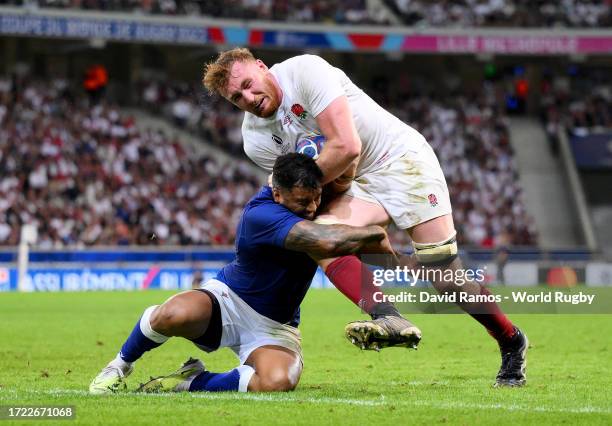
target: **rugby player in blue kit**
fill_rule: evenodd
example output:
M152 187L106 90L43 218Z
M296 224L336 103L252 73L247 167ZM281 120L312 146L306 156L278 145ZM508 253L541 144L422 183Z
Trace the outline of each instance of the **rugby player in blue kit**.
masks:
M313 159L301 154L291 153L278 157L274 165L272 187L265 186L245 206L236 234L236 258L200 289L182 292L170 298L161 305L147 308L117 355L90 384L89 391L95 394L112 393L127 389L124 378L132 372L134 363L147 351L159 346L173 336L186 338L208 353L227 346L239 357L240 365L229 372L215 373L207 371L201 361L191 358L172 374L156 378L140 386L139 390L147 392L176 391L286 391L295 389L302 372L301 336L297 327L300 319L300 306L317 268L316 260L361 252L394 253L384 229L379 226L322 225L312 222L321 199L321 171Z

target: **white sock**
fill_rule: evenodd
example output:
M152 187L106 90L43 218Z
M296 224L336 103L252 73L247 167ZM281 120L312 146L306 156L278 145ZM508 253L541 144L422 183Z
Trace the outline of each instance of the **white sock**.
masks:
M150 317L153 312L157 307L157 304L146 309L143 314L140 321L140 327L141 331L145 336L151 340L156 343L163 343L167 341L169 337L157 332L153 330L150 324Z
M239 372L240 376L238 390L240 392L248 392L248 385L255 371L251 366L246 365L242 365L236 368Z
M110 365L117 367L124 373L128 372L132 366L133 364L134 363L124 361L121 357L119 352L116 356L109 364Z

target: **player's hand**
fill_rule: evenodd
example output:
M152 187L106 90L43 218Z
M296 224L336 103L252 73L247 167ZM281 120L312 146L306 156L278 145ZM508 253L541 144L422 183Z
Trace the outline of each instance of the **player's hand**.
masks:
M386 235L384 239L380 242L381 249L383 250L382 254L386 254L389 258L390 264L391 262L394 266L395 265L399 264L399 258L397 253L393 248L389 239L388 235Z
M385 237L374 244L366 246L359 253L365 254L369 254L384 255L384 262L385 266L394 266L399 264L399 257L397 253L393 248L390 241L388 236L385 231Z
M346 192L350 187L355 177L356 173L357 166L359 162L359 158L355 160L343 174L327 185L332 193L336 194L340 194Z
M343 179L339 178L327 185L329 187L329 191L335 195L338 195L343 193L347 191L350 187L352 183L352 179L346 180L348 179Z

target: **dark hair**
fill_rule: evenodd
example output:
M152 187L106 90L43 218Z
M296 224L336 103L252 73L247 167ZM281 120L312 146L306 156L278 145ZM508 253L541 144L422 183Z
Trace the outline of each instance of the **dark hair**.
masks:
M290 190L294 187L303 187L315 189L321 187L321 180L324 175L316 163L312 158L300 153L288 153L277 158L273 167L273 186L283 189Z

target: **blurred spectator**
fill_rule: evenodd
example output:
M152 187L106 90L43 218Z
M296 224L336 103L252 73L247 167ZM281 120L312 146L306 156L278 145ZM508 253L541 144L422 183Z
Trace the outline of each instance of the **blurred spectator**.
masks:
M384 86L389 90L390 85L383 85L375 90L366 89L380 104L404 121L420 130L436 151L448 182L460 242L483 247L492 247L495 238L504 231L512 236L509 244L520 245L536 244L536 235L533 222L528 216L522 202L521 190L510 144L508 122L503 113L505 107L502 93L491 83L487 83L482 93L453 95L445 100L416 96L411 93L385 92ZM168 106L179 100L191 99L192 115L188 120L190 129L199 133L203 139L243 157L241 128L243 113L224 100L194 95L201 89L194 86L189 89L186 83L163 82L148 78L141 83L141 104L153 111L159 110L159 101L146 101L147 95L156 90L151 99L165 98ZM390 234L396 244L405 245L411 241L405 232L395 230ZM166 108L166 116L173 117L172 111Z
M172 119L176 124L193 132L207 141L225 150L232 155L243 156L241 127L243 114L226 101L218 98L206 96L197 84L192 85L182 82L175 82L167 81L159 77L148 76L137 84L139 105L153 113L160 114Z
M453 208L453 215L459 243L491 248L501 234L509 234L509 245L532 245L536 243L536 234L533 220L527 214L523 203L514 156L509 140L508 120L503 113L503 104L493 86L485 84L483 92L474 94L452 94L449 98L439 99L423 96L412 96L408 93L386 94L390 111L422 133L435 150L447 180Z
M440 0L436 1L424 0L385 0L385 2L407 25L416 26L447 27L451 26L462 27L478 27L482 26L493 27L608 27L612 25L611 9L612 5L610 1L592 0Z
M247 20L259 20L299 22L311 22L337 24L372 24L385 25L390 24L382 14L367 9L367 0L343 0L339 1L313 0L226 0L222 2L213 0L0 0L0 4L9 4L33 7L70 8L89 10L116 11L131 11L135 13L174 15L188 15Z
M610 84L610 68L589 68L579 69L571 65L566 73L547 71L540 89L540 107L541 115L553 152L557 153L558 137L559 131L564 129L570 134L582 136L599 131L608 131L612 129L612 90Z
M175 15L195 15L246 20L261 20L347 24L389 24L383 14L377 13L377 8L367 8L367 0L344 0L338 1L316 0L227 0L223 2L208 0L0 0L0 4L25 5L29 7L75 8L89 10L118 11L131 11L137 13ZM442 0L384 0L388 7L408 25L427 26L455 26L459 27L474 26L538 27L608 27L612 25L611 4L606 0Z
M213 0L0 0L0 4L21 5L32 7L72 8L76 9L110 11L130 11L135 13L152 14L205 16L232 19L334 24L390 25L380 7L367 7L368 0L226 0L222 2ZM406 25L415 26L446 27L452 26L463 27L612 27L611 1L607 0L382 0Z
M20 226L25 223L36 223L39 231L39 247L54 247L90 245L167 244L220 245L233 243L236 223L242 207L258 188L258 181L243 160L222 166L211 158L199 157L178 141L156 130L139 131L131 117L123 116L116 107L102 103L92 107L86 99L72 94L65 81L57 80L43 83L0 79L0 166L3 171L0 181L0 245L14 245L18 243Z
M70 92L65 82L56 79L52 84L20 83L17 91L9 80L0 80L0 166L6 171L0 182L0 244L16 244L20 223L36 222L39 227L40 243L44 246L111 244L228 244L233 242L235 223L243 205L256 190L257 183L244 159L223 168L212 158L197 158L178 142L157 131L138 131L132 118L122 116L116 107L103 104L93 107ZM501 235L506 235L508 245L535 245L536 237L533 221L526 215L511 146L507 119L503 114L503 96L488 82L480 93L453 94L442 99L389 89L366 90L384 106L404 121L421 131L436 151L448 181L456 227L462 244L489 247L496 246ZM213 99L199 100L197 86L148 78L139 84L140 104L165 115L179 125L200 133L203 139L223 147L236 155L243 156L241 134L242 113L226 102ZM391 237L398 246L410 243L407 233L391 229Z

